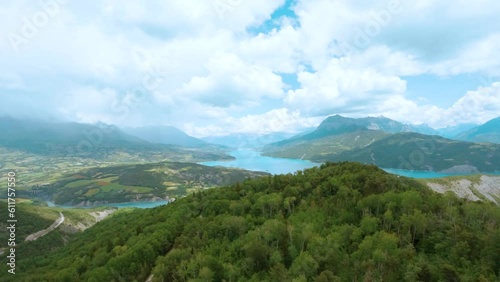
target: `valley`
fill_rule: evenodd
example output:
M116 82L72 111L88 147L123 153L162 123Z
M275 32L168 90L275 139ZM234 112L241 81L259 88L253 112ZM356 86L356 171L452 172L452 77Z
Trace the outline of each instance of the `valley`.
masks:
M289 0L91 1L44 0L40 1L0 1L0 188L0 282L406 282L500 282L500 55L500 2L496 0L446 2L442 0L410 1Z
M425 198L444 208L444 201L454 201L455 205L473 212L473 203L480 205L494 218L500 202L500 176L477 174L498 168L498 145L491 143L473 143L410 132L391 121L387 127L370 123L370 129L364 128L355 121L336 116L334 126L329 118L314 131L254 148L256 143L237 149L197 141L181 134L193 147L154 143L146 146L145 151L116 144L101 149L111 154L61 155L57 149L48 153L5 145L1 147L2 163L0 169L3 175L12 170L16 170L19 219L23 219L19 233L18 254L21 266L34 265L34 269L23 272L21 277L26 281L38 281L42 274L49 281L95 280L96 275L113 280L137 277L154 281L214 277L220 280L243 275L249 279L259 273L259 280L268 277L312 277L316 275L329 279L353 279L352 272L329 272L321 267L329 263L315 246L332 239L347 245L347 254L364 263L369 263L359 253L366 240L395 238L392 243L393 257L407 251L401 241L412 245L420 257L448 264L456 277L467 275L459 271L463 266L452 262L429 249L433 239L426 239L425 234L432 222L441 222L419 198ZM199 270L189 273L171 265L176 255L182 253L184 264ZM403 277L399 270L364 273L384 279ZM374 200L399 205L405 212L390 220L391 205L370 204ZM441 271L426 265L416 276L444 277ZM319 265L307 274L301 273L296 267L306 259ZM424 225L408 225L410 234L398 231L410 217ZM410 161L416 151L424 157L418 162L401 162L405 155ZM226 254L215 262L212 251L207 244ZM237 275L228 263L229 258L245 272ZM450 234L446 222L443 229L433 229L433 234ZM193 245L195 257L185 254L184 246ZM242 249L246 259L223 246ZM336 238L329 238L324 228L340 233ZM340 241L341 232L349 232L350 241ZM150 151L151 147L167 146L172 155L163 149ZM76 251L86 259L76 261L73 255ZM342 217L331 221L332 209ZM481 276L493 277L491 272L482 270ZM325 197L336 203L336 207L326 204ZM140 267L131 257L141 256ZM481 263L491 264L492 258L487 256ZM404 197L417 201L418 205L409 204ZM0 240L6 241L6 232L0 232ZM376 164L384 170L358 163ZM346 224L353 225L352 230L344 230ZM468 256L470 260L477 264L475 256ZM360 210L350 215L352 207ZM7 247L0 243L0 253ZM421 212L409 212L417 207ZM0 200L0 209L6 204ZM490 237L481 237L487 243ZM218 224L222 229L212 228Z

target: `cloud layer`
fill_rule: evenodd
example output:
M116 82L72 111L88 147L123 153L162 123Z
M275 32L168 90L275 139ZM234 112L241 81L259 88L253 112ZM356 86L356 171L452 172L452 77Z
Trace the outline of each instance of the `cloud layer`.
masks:
M425 123L438 127L467 122L481 123L500 115L500 57L496 55L500 40L499 3L493 0L455 1L453 5L441 0L410 2L399 0L363 1L296 0L255 0L119 1L115 0L82 2L63 0L44 0L37 2L23 0L0 4L0 13L3 23L0 27L0 114L36 116L85 122L101 121L123 125L171 124L199 136L237 132L267 133L273 131L297 131L316 124L325 116L338 113L350 116L384 115L408 123ZM430 87L415 95L408 95L408 85L414 76L447 77L469 76L477 80L473 89L464 89L457 101L450 101L448 108L440 107L435 98L446 94Z

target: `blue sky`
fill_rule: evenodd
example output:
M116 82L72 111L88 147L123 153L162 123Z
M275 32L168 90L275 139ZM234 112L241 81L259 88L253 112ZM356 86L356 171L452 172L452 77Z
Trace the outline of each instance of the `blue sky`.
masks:
M426 123L436 128L465 123L482 123L500 115L500 59L497 48L500 44L500 4L493 0L464 1L424 0L413 3L400 0L360 1L334 0L248 0L122 1L114 0L98 1L44 0L40 2L20 0L1 2L0 7L0 100L0 115L9 115L93 123L99 121L125 126L158 125L174 125L196 136L219 135L238 132L267 133L274 131L297 132L316 125L328 115L340 114L352 117L377 116L382 115L407 123Z

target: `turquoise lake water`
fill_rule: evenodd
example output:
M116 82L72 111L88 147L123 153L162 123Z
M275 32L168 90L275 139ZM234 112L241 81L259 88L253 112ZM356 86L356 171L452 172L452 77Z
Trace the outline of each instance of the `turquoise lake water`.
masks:
M296 159L274 158L265 156L261 156L259 152L249 149L241 149L236 151L231 152L230 155L234 156L237 160L227 161L201 162L200 164L211 166L216 166L233 167L257 171L263 171L275 174L283 174L290 173L320 165L320 164L304 160ZM386 168L384 170L390 173L403 176L415 178L437 178L451 176L470 175L468 174L454 174L423 171L411 171ZM497 175L500 173L491 173Z
M240 168L255 171L262 171L274 174L283 174L290 173L320 165L320 164L304 160L296 159L274 158L260 155L260 153L256 151L248 149L242 149L232 152L229 154L233 156L237 159L230 161L222 161L202 162L199 164L210 166L218 166Z
M411 171L395 169L385 168L385 171L390 173L407 177L425 179L434 178L438 178L452 176L459 176L470 175L472 174L463 173L459 174L443 173L424 171Z
M210 166L218 166L239 168L256 171L262 171L274 174L280 174L293 173L299 170L303 170L309 168L320 165L320 164L304 160L296 159L274 158L260 155L259 152L249 149L242 149L229 153L237 159L230 161L224 161L202 162L199 164ZM398 175L415 178L437 178L449 176L468 175L466 174L449 174L424 171L410 171L394 169L383 169L386 171ZM168 201L160 201L156 202L135 202L111 204L105 206L121 208L133 207L138 208L151 208L168 204ZM54 206L52 202L47 202L50 206ZM496 175L500 175L500 173L495 173ZM66 206L57 206L61 208Z

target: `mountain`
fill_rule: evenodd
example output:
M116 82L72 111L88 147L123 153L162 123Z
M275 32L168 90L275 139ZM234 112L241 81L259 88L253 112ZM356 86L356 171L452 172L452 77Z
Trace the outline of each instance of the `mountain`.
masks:
M407 132L435 133L435 130L426 125L406 125L382 116L380 117L370 117L355 119L337 115L326 118L313 132L295 136L291 138L270 144L264 147L262 151L264 155L275 157L312 159L310 158L328 154L338 153L366 146L392 133Z
M426 134L435 132L433 129L426 125L406 125L388 118L382 116L378 117L354 118L349 118L338 115L327 117L313 132L270 144L270 145L275 147L293 144L299 142L315 140L331 136L339 135L356 132L381 131L388 133L411 132L416 132Z
M355 119L343 117L339 115L335 115L327 118L320 125L308 138L321 137L362 130L377 130L390 133L409 132L425 133L434 132L433 129L426 125L406 125L388 118L382 116L378 117L368 117Z
M191 136L182 131L181 130L171 126L151 126L149 127L123 128L123 131L129 134L150 142L155 143L174 145L199 148L208 145L208 143L204 141Z
M198 150L171 145L152 143L128 134L114 126L100 123L94 125L71 122L48 122L37 120L16 119L9 117L0 117L0 148L30 153L39 155L63 157L78 157L105 160L149 161L170 159L171 160L180 160L191 159L200 160L231 159L222 151Z
M455 136L455 139L467 141L478 142L488 142L500 144L500 117L498 117L489 121L482 125L473 128L467 131L461 133Z
M70 122L66 123L60 122L47 122L38 120L16 119L8 117L0 117L0 130L2 130L2 135L0 135L0 146L10 148L26 150L30 152L42 154L49 153L55 149L67 146L74 147L75 151L88 151L98 147L116 147L120 146L130 148L137 148L150 145L149 143L136 137L128 135L113 126L100 123L95 125Z
M309 158L315 161L355 161L363 163L374 164L380 167L410 170L417 170L456 173L483 172L493 172L500 171L500 145L496 144L482 143L473 143L447 139L439 136L431 136L414 133L398 133L390 135L362 148L355 149L338 153L320 155Z
M358 131L338 135L334 135L312 140L301 140L300 138L296 138L293 142L280 142L267 145L261 151L263 155L279 158L312 159L322 155L336 153L364 147L376 141L389 135L389 133L376 130L362 130Z
M412 132L429 135L440 135L438 131L428 125L424 124L419 124L421 125L406 125L405 129L406 130L402 132Z
M478 126L477 124L457 124L459 125L444 127L446 128L440 128L436 130L438 134L435 134L443 137L452 139L461 133L462 133L471 129Z
M242 133L231 134L223 136L210 136L202 138L205 141L215 144L217 144L234 148L259 148L271 143L277 142L291 137L296 134L291 133L277 132L263 135Z
M411 179L392 175L375 167L352 163L340 163L324 165L293 174L270 176L249 180L226 187L195 193L165 206L144 210L136 210L113 215L74 237L56 251L16 257L17 275L8 274L5 263L0 266L0 281L302 281L499 281L500 251L498 225L500 218L498 207L488 202L473 202L458 198L452 193L442 195Z

